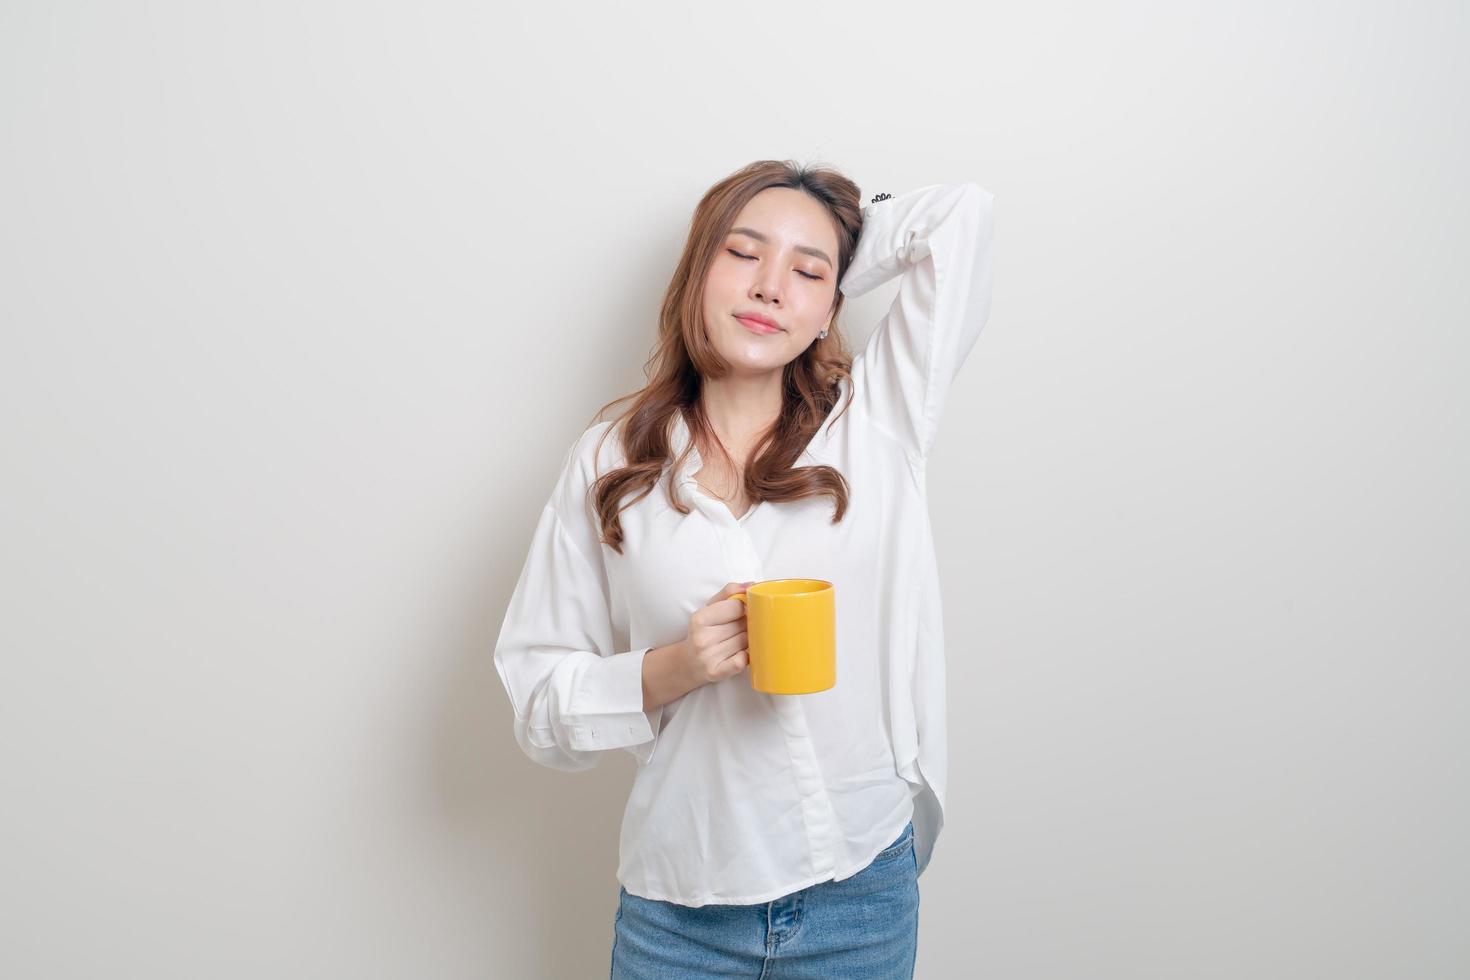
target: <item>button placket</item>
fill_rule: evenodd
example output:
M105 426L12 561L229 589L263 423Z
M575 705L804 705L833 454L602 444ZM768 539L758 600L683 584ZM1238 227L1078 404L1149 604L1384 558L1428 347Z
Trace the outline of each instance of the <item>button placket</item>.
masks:
M834 837L839 823L827 790L800 695L775 695L758 692L771 705L782 731L800 799L800 806L811 858L811 873L825 874L835 872L837 859ZM694 506L707 516L715 527L728 573L734 581L761 581L764 577L761 560L746 524L736 518L725 504L706 495L692 477L703 462L697 449L691 449L680 482ZM682 428L679 449L684 441Z
M838 824L825 783L800 695L765 695L771 701L782 730L792 764L792 771L800 798L800 807L811 853L811 874L825 874L836 869L836 851L832 840Z
M838 823L817 755L801 696L761 694L771 706L781 728L792 766L792 771L800 798L800 806L811 856L812 872L822 874L835 871L837 859L834 837ZM761 581L764 577L759 556L749 532L743 525L737 524L722 533L731 567L747 570L738 576L740 580Z

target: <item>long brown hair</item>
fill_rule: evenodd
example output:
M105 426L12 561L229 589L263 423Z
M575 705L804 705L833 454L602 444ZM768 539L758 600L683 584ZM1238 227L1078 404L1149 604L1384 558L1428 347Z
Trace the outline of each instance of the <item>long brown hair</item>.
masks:
M827 465L792 467L839 400L841 378L850 378L852 358L835 323L844 298L837 286L850 263L862 226L860 189L851 179L828 167L807 168L789 161L759 160L742 168L709 187L695 208L684 248L661 305L656 345L645 366L646 387L601 406L593 423L611 406L631 398L636 401L602 435L618 429L625 465L597 477L590 490L605 543L622 555L621 510L650 494L670 459L670 423L681 412L691 439L675 463L676 472L696 445L716 445L729 461L706 416L700 396L704 376L723 377L731 368L705 334L701 304L705 276L735 219L747 202L763 189L777 187L804 190L828 209L838 234L838 261L827 337L818 339L783 368L782 407L776 422L756 445L743 475L744 491L754 501L788 501L826 494L834 498L833 524L842 520L848 501L848 485L839 470ZM669 480L666 493L672 507L685 515L691 511L674 493L675 481ZM638 494L624 505L621 498L636 490Z

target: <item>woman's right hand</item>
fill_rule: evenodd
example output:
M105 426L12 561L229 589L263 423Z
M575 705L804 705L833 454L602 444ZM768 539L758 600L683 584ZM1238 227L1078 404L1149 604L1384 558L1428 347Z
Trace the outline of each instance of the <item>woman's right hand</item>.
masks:
M680 648L681 661L686 675L696 688L741 673L749 663L745 602L729 597L743 591L750 585L755 584L754 580L749 582L729 582L702 607L690 614L688 633Z

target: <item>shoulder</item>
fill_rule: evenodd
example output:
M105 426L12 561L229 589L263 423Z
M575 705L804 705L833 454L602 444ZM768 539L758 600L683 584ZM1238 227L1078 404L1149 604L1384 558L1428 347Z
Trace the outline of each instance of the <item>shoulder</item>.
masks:
M605 420L589 426L576 437L565 453L551 498L551 504L565 520L586 511L592 485L606 473L623 465L620 436L621 428L615 428L618 420Z
M582 473L592 480L611 469L622 465L623 457L621 442L622 427L618 419L596 422L585 429L574 441L567 453L564 468Z

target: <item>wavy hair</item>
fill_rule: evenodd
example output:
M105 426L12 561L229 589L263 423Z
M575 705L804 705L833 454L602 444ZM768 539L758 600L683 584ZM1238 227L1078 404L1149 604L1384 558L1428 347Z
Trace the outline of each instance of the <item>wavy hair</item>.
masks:
M826 207L837 231L838 255L835 283L840 283L851 261L862 227L860 189L853 181L831 168L806 168L790 161L758 160L734 172L707 189L695 208L684 247L661 304L656 344L645 366L646 386L600 407L593 424L612 406L634 398L633 404L604 432L597 449L610 432L617 430L626 464L597 477L590 490L604 543L622 555L621 510L638 502L654 489L671 457L671 425L676 413L682 414L691 439L674 464L677 472L694 446L712 446L735 468L704 412L700 396L704 377L724 377L731 367L708 338L701 308L705 277L739 211L760 191L774 187L803 190ZM818 338L783 368L782 407L775 423L758 439L743 474L743 489L752 501L788 501L829 494L834 500L833 524L841 520L847 508L848 486L840 471L826 464L797 468L793 465L839 401L841 378L850 378L851 357L836 322L845 297L835 286L827 338ZM686 515L691 509L676 497L673 479L666 482L670 506Z

